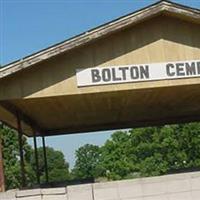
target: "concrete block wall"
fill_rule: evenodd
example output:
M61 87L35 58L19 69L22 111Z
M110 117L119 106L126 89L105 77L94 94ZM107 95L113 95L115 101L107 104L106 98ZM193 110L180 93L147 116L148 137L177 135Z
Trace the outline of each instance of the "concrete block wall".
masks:
M86 184L82 185L70 186L59 188L38 189L28 190L21 190L23 191L15 190L9 191L4 193L0 193L0 200L200 200L200 172L195 172L191 173L187 173L171 175L160 176L156 177L142 178L130 180L117 181L102 183Z

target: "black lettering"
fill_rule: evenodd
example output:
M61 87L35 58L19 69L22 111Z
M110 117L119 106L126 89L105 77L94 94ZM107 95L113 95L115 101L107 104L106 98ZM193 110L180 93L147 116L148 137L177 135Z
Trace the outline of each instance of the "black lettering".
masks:
M92 82L94 83L102 81L101 80L101 76L99 74L99 70L97 69L92 69L91 72L92 78Z
M110 69L102 69L102 78L104 82L108 82L111 81L111 74Z
M130 74L132 79L138 79L139 77L139 72L138 67L134 66L130 68Z
M195 62L190 63L192 64L189 63L185 63L186 73L188 75L196 75Z
M113 81L120 81L121 79L121 78L116 76L116 73L115 68L112 68L112 73Z
M123 71L122 72L122 76L123 80L126 80L126 71L130 68L126 67L119 67L119 70Z
M141 79L147 78L146 79L150 78L149 77L149 66L147 65L145 66L140 66L140 73Z
M197 73L200 74L200 62L198 62L196 63L197 67Z
M176 66L177 76L184 76L185 75L183 67L184 65L184 63L177 63Z
M173 69L174 69L174 65L170 63L166 65L166 68L167 76L171 76L169 77L174 76L175 76L175 72L170 71Z

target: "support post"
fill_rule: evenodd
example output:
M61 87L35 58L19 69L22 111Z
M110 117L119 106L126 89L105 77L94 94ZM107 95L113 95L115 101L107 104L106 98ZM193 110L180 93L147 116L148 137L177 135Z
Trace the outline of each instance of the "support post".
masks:
M42 137L43 151L44 155L44 159L45 171L46 183L48 183L49 182L48 171L47 156L46 151L45 138L43 135Z
M21 123L20 115L18 114L17 115L18 134L19 147L20 157L20 163L21 169L22 187L25 187L26 185L25 169L24 159L23 144L22 138L23 136L22 130Z
M5 190L5 181L4 176L3 161L3 157L2 150L3 152L2 143L2 139L0 135L0 192L4 192Z
M38 155L37 146L37 142L36 133L34 129L33 132L34 136L33 134L34 144L34 150L35 156L36 166L36 170L37 182L40 186L40 181L39 166Z

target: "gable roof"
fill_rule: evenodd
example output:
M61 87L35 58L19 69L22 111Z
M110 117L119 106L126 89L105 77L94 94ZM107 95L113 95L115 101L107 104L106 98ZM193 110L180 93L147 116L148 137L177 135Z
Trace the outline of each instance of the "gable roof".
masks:
M200 23L200 10L181 5L179 4L163 0L165 1L160 1L147 7L127 15L119 18L115 20L102 25L98 27L85 32L79 35L47 48L19 60L11 63L4 66L0 69L0 79L8 76L22 70L30 67L36 64L68 51L86 44L90 42L123 29L134 24L139 23L152 17L156 16L160 14L167 14L186 19L196 23Z

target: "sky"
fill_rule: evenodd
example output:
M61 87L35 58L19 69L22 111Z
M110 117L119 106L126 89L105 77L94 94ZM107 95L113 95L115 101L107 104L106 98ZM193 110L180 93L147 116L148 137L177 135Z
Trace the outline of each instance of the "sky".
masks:
M0 0L0 64L4 65L43 49L81 33L102 24L110 21L127 14L135 11L158 1L154 0ZM75 157L74 154L76 149L87 143L101 145L108 139L113 131L105 131L103 132L89 133L72 135L52 136L47 138L46 141L47 145L63 152L67 161L70 163L71 168L74 164ZM174 2L179 3L196 8L200 8L200 0L174 0ZM32 140L28 141L32 144ZM38 141L40 145L40 139Z

